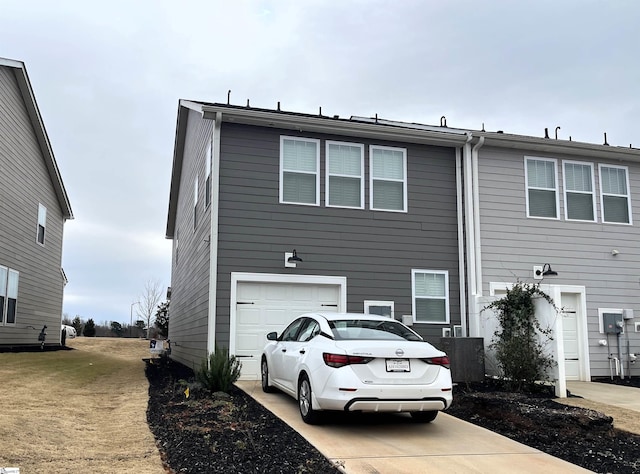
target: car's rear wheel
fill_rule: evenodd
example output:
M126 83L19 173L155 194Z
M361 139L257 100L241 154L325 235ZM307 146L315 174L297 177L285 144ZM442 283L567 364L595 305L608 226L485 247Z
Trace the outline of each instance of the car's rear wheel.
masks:
M266 393L271 393L275 391L274 387L269 384L269 373L267 361L265 357L263 357L261 363L261 380L262 390Z
M308 424L314 424L318 423L319 419L318 411L314 410L312 407L312 391L310 383L307 376L303 375L300 379L298 386L298 401L300 414L304 422Z
M411 417L415 422L426 423L434 421L438 414L438 411L422 411L418 412L410 412Z

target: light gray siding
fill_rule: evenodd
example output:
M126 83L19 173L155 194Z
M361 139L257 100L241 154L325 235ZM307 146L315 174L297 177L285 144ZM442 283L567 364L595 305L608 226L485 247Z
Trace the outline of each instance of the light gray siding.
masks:
M532 266L549 263L559 276L546 279L545 283L561 285L580 285L586 288L590 362L592 376L610 376L608 353L618 353L613 337L611 346L605 347L599 345L598 340L607 338L599 330L598 308L634 308L636 315L640 313L640 218L640 164L633 162L585 159L578 160L594 163L596 190L596 206L597 222L565 221L562 170L562 160L576 161L575 157L534 153L485 147L480 150L479 170L480 208L484 294L488 294L490 282L533 281ZM526 192L524 166L524 155L557 158L557 175L559 183L560 216L558 220L526 218ZM634 225L603 224L599 199L598 164L628 165ZM633 332L633 328L628 328L631 352L640 352L640 334ZM640 375L639 368L632 367L632 375ZM620 253L614 257L610 252L616 248Z
M173 243L172 270L172 291L170 309L169 336L174 343L172 347L172 357L191 368L199 368L200 361L206 357L208 327L209 255L210 221L210 206L205 210L205 165L206 147L212 135L213 123L208 120L203 120L199 114L192 111L188 115L186 136L180 180L176 226ZM194 230L194 183L197 177L198 183L197 225Z
M16 321L16 326L0 325L0 345L38 344L37 336L43 325L47 325L47 343L59 343L62 310L63 280L61 273L61 260L64 217L60 205L17 82L11 68L0 67L0 265L19 271L19 282ZM36 242L36 233L39 202L47 208L46 238L44 247Z

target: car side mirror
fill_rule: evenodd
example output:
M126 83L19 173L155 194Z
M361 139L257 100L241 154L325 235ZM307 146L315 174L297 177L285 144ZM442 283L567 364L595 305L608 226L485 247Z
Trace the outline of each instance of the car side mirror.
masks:
M277 332L272 332L268 333L266 337L267 337L268 340L273 341L277 340Z

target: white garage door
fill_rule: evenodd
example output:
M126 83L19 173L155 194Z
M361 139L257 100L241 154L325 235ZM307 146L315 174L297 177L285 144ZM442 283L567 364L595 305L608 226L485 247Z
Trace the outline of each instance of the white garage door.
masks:
M337 312L340 295L340 285L325 284L274 283L238 282L236 297L236 323L235 354L242 363L241 380L256 380L260 378L260 359L263 348L267 341L266 334L272 331L281 333L288 323L301 314L314 311Z

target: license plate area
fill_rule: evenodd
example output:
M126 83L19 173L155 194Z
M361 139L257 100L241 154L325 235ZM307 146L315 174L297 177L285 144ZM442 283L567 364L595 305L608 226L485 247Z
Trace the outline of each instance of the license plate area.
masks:
M410 363L409 359L386 359L386 372L409 372L411 371L410 367Z

